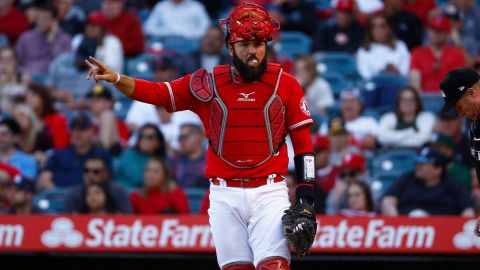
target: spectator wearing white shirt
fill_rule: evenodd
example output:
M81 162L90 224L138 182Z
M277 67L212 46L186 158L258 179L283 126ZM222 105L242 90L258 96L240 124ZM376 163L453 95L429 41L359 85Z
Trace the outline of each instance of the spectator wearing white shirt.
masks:
M386 17L382 14L375 14L369 18L366 29L364 42L357 52L357 67L360 74L366 80L370 79L383 72L388 73L398 74L406 77L408 75L410 63L410 54L407 47L403 41L398 40L395 36L393 31L390 26Z
M193 0L167 0L157 3L148 18L144 24L144 31L147 36L155 37L159 37L171 35L179 35L191 39L198 39L202 37L210 24L210 20L203 4Z
M381 117L379 125L379 132L378 141L385 147L420 147L430 139L433 134L436 119L433 113L426 111L422 111L422 106L420 97L417 90L412 87L408 87L401 89L397 97L396 107L396 111L387 113Z
M298 57L294 64L294 76L296 77L304 92L311 112L323 115L328 107L332 106L334 104L334 100L332 92L330 86L327 81L318 76L315 60L309 55L305 55Z
M140 127L148 123L151 123L159 127L164 135L167 146L167 151L170 153L177 151L179 147L178 140L180 125L186 122L193 123L201 123L200 120L196 114L188 110L174 113L173 114L169 113L162 107L156 107L150 104L134 101L130 107L125 120L131 131L135 131ZM165 81L171 81L179 76L179 61L176 61L178 57L176 54L166 54L161 56L151 63L154 74L154 81L164 82ZM135 145L138 138L136 131L129 141L129 145Z
M362 100L360 92L358 89L343 90L340 96L341 102L341 115L345 122L345 128L350 132L353 137L355 145L365 150L372 150L377 147L378 123L375 118L367 116L362 116L363 108Z
M106 27L108 20L100 11L94 11L88 15L85 29L83 34L77 34L72 41L72 47L75 51L79 46L84 38L85 37L96 40L97 44L95 53L95 57L111 67L114 70L122 71L124 63L124 54L123 47L120 40L115 36L107 33Z

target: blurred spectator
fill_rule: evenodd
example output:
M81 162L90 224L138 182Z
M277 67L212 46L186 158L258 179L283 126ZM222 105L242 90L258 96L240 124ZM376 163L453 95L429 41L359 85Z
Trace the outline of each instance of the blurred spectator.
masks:
M51 6L44 5L36 8L35 28L24 33L20 36L16 45L16 50L21 71L27 71L31 73L41 73L46 74L48 71L49 64L55 57L64 52L67 52L71 50L71 37L60 28L58 24L58 12Z
M164 136L157 126L150 124L146 124L139 129L139 137L134 148L126 149L119 158L115 168L115 181L124 185L130 188L140 188L143 183L145 167L149 159L154 157L159 158L166 158L166 152Z
M359 72L363 79L368 80L381 73L389 73L398 74L406 77L408 74L410 63L410 54L404 42L397 39L392 31L385 15L380 13L371 16L368 21L366 28L364 41L357 53L357 67Z
M200 44L200 49L197 51L187 56L183 57L182 62L182 73L185 74L192 73L198 69L204 67L208 72L212 72L214 66L226 64L230 64L230 57L223 51L224 45L224 39L223 32L218 26L210 25L205 34L201 39Z
M123 71L124 57L124 53L122 45L120 41L117 37L106 32L107 19L99 10L88 14L84 32L75 36L72 41L72 48L76 51L85 37L96 41L95 55L91 55L93 56L106 64L115 71Z
M2 162L0 162L0 213L3 213L9 206L9 199L11 195L12 191L13 181L16 176L21 174L20 170L14 167Z
M436 132L444 135L452 139L454 143L454 150L453 161L463 164L470 167L474 167L473 162L471 158L470 147L470 140L468 135L462 131L464 123L462 116L458 115L457 110L451 110L440 114L436 127Z
M476 48L476 44L464 44L462 39L461 30L463 26L463 22L461 16L460 11L458 7L452 4L447 4L440 9L437 13L443 15L448 18L451 24L451 30L449 36L449 43L458 47L466 49L467 47L472 48ZM467 42L476 42L474 39L472 40L467 40ZM467 51L472 54L468 49ZM436 14L432 14L433 17ZM473 54L475 57L475 52Z
M94 146L93 141L93 127L91 122L86 115L80 114L73 119L70 126L71 132L71 146L60 150L55 150L49 157L43 172L40 174L37 187L40 189L49 189L57 187L67 187L76 185L82 182L82 177L85 161L94 156L103 158L108 167L111 172L111 159L109 153L101 148Z
M85 14L83 10L74 4L74 0L54 0L53 2L56 9L58 13L59 24L62 29L69 34L73 36L82 32L85 19Z
M342 162L343 157L348 153L355 152L359 152L359 149L351 144L350 139L351 141L351 135L345 127L344 122L341 118L332 118L329 123L328 131L321 134L328 134L331 146L330 162L335 166L340 166Z
M454 152L454 141L450 138L444 135L440 134L436 134L431 144L430 143L431 147L436 149L448 158L449 163L446 168L447 170L447 175L453 179L457 180L464 185L465 189L469 194L472 190L472 181L471 176L470 167L460 163L453 160Z
M280 64L284 72L291 73L293 68L293 63L291 59L281 53L280 50L276 50L279 48L273 48L276 46L272 44L267 46L267 62L270 63L275 63ZM275 42L275 38L274 41L272 42Z
M378 123L375 118L368 116L362 116L363 109L362 98L359 89L349 89L342 91L340 96L341 102L341 115L345 122L345 127L353 137L353 143L362 149L367 150L372 150L377 147Z
M317 22L315 11L315 6L311 3L304 0L285 0L276 5L272 5L270 12L271 16L279 20L281 27L282 31L299 31L311 36L315 32L316 28Z
M366 183L362 182L350 182L346 188L347 198L347 207L340 210L339 214L343 216L351 217L355 217L362 216L371 217L375 216L373 203L372 194L369 187Z
M14 180L11 193L9 197L9 201L10 207L4 212L7 214L26 215L31 214L40 213L39 209L36 208L33 204L32 199L35 192L35 185L34 181L24 176L17 175Z
M144 38L141 24L138 18L129 14L124 10L125 2L127 0L103 0L102 3L101 10L107 19L107 23L106 27L109 32L120 39L124 52L127 57L133 57L143 52L144 48Z
M21 132L20 125L13 118L7 118L0 121L0 161L8 164L15 167L21 171L22 175L26 176L32 179L35 179L37 175L37 165L36 161L34 157L19 150L15 145L19 140L19 136Z
M127 144L129 133L126 125L123 120L117 119L113 110L114 102L115 102L111 92L102 85L98 84L97 83L87 95L87 101L90 110L93 114L94 136L101 147L109 151L113 154L121 154L122 146Z
M364 29L357 20L356 7L355 0L338 0L335 6L334 13L334 21L329 22L315 32L313 47L313 51L330 52L340 52L338 51L347 52L353 54L357 51L361 44L364 37Z
M428 111L423 111L421 100L417 90L412 87L408 87L401 89L397 97L396 106L396 111L387 113L382 116L379 123L379 128L378 139L381 145L388 148L407 147L421 147L424 143L428 142L432 135L436 120L434 114Z
M324 115L328 108L334 105L334 98L330 86L327 81L320 77L317 72L315 59L308 55L304 55L296 58L294 65L294 74L305 94L310 111L315 114Z
M200 39L205 34L210 23L210 20L206 11L202 3L192 0L165 0L156 4L154 8L147 19L144 24L145 34L150 37L159 37L175 35L191 39Z
M9 47L0 49L0 111L4 113L10 113L13 105L17 100L25 95L26 87L27 76L23 76L19 71L18 66L18 61L16 57L14 49Z
M62 54L54 59L50 65L49 72L46 84L54 88L55 88L55 95L58 100L65 102L68 109L74 109L78 104L74 103L82 99L93 87L96 83L95 80L86 80L88 69L85 61L88 57L96 54L97 43L95 40L88 38L83 38L83 39L76 51Z
M124 187L110 180L110 173L109 166L103 157L93 156L88 157L82 167L83 175L83 183L81 182L77 185L71 187L66 196L65 202L66 212L71 213L80 213L86 209L90 209L85 205L89 203L87 199L87 189L90 185L94 184L102 186L104 188L106 196L106 204L107 208L105 210L113 211L116 213L132 213L132 207L128 198L128 192ZM108 204L108 196L111 196L110 208ZM96 194L91 194L95 197Z
M436 1L434 0L403 0L402 7L403 5L403 10L409 12L414 13L421 20L424 25L427 24L429 15L436 7Z
M67 124L67 119L54 108L54 101L49 89L43 86L36 84L30 84L27 90L26 97L26 104L31 107L43 124L49 131L52 137L54 148L60 149L69 145L69 136Z
M463 26L461 30L461 34L464 47L468 52L474 56L478 56L480 52L480 11L475 0L452 0L451 2L460 9Z
M135 192L130 195L130 200L134 209L134 213L139 214L188 214L190 211L188 197L181 188L176 185L173 179L167 162L164 159L154 158L149 160L145 167L143 186L138 192Z
M165 138L167 153L172 154L179 151L179 145L178 138L181 124L187 122L193 122L201 124L199 117L194 113L190 111L183 111L172 113L168 113L164 107L160 106L156 107L152 105L136 101L131 105L125 120L130 129L136 131L130 136L129 145L135 145L138 140L138 128L146 124L153 124L159 127Z
M21 130L18 137L18 141L17 145L21 151L34 155L40 168L43 168L46 162L46 157L45 152L50 149L54 148L52 136L49 129L44 126L42 121L37 116L32 109L32 108L24 104L17 104L13 110L12 115L19 125Z
M367 182L368 178L368 173L367 171L364 157L362 155L354 153L348 153L342 158L341 171L340 177L336 181L334 186L327 198L326 207L327 205L326 212L328 214L335 214L339 213L339 210L347 207L348 204L347 187L350 183L357 182Z
M179 153L174 157L172 159L172 167L176 182L182 188L198 187L207 188L209 185L209 181L205 178L204 173L206 158L206 150L203 143L204 135L203 127L199 124L193 123L185 123L180 126L180 133L178 138L180 145Z
M27 18L24 13L16 8L13 4L14 0L2 0L0 3L0 33L6 34L11 45L15 44L18 38L23 32L27 31L29 27L29 23Z
M336 178L339 176L341 171L339 166L334 165L330 161L331 150L330 141L328 137L319 135L316 135L313 140L313 144L315 152L316 158L316 183L319 188L327 195L332 189L335 183Z
M462 49L449 45L448 40L451 27L449 20L444 16L438 15L433 17L429 20L427 33L429 38L430 44L413 49L411 53L410 81L413 86L425 92L438 92L439 88L439 84L449 71L455 68L466 66L466 58Z
M85 186L84 202L82 208L77 212L84 214L112 214L119 213L120 211L110 193L107 186L102 183L90 183Z
M145 124L150 123L157 125L160 129L165 137L168 152L173 152L178 151L179 146L178 137L180 126L183 122L192 122L201 123L199 117L194 113L190 111L184 111L176 112L172 114L167 112L164 108L160 106L156 107L153 105L141 102L134 101L128 111L125 121L131 131L136 131L137 129ZM167 82L175 80L180 76L180 65L177 54L164 53L150 63L154 72L154 81L161 82ZM137 140L137 132L134 132L129 142L130 145L134 145Z
M86 14L88 14L93 11L100 10L102 2L98 0L82 0L80 1L75 1L77 6L81 8L84 12Z
M414 216L437 215L460 215L468 217L473 217L474 211L472 207L472 203L465 189L459 182L452 179L446 175L446 167L448 160L442 153L435 149L428 147L424 147L419 153L416 159L416 168L415 172L406 173L393 183L386 192L382 200L381 206L382 214L389 216L407 215Z
M402 2L405 0L384 0L384 11L393 30L396 36L406 44L409 50L411 50L416 47L422 44L423 38L423 27L422 23L419 18L413 13L403 10Z

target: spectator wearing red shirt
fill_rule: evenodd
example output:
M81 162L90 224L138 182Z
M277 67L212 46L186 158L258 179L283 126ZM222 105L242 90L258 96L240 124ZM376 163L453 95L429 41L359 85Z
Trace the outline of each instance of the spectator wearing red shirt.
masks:
M35 84L31 84L28 88L26 96L26 103L32 108L39 118L43 120L45 126L49 129L52 136L54 146L57 150L65 147L69 145L69 134L67 124L67 119L61 114L55 110L53 103L53 98L50 92L46 87L39 85Z
M436 7L436 1L434 0L402 0L403 10L416 14L419 17L423 24L427 24L428 20L428 16Z
M119 38L123 47L125 55L130 57L135 56L143 52L144 46L144 36L140 21L136 17L129 14L124 10L126 0L104 0L102 3L102 13L108 18L107 27L107 31Z
M316 169L317 167L316 176L316 182L318 187L327 195L332 189L334 187L336 178L340 175L341 171L339 167L330 162L330 139L326 136L317 135L314 139L314 148L316 155Z
M430 41L430 45L421 46L412 50L411 54L410 81L413 86L425 92L433 92L438 93L439 85L442 80L450 70L467 65L464 51L460 48L448 44L449 36L451 29L451 24L447 17L442 15L438 15L431 18L428 24L428 36Z
M153 158L146 164L144 175L144 186L137 192L132 193L130 196L130 200L134 209L134 213L139 214L165 214L170 213L187 214L190 212L188 198L182 189L178 187L173 180L169 167L165 160L157 158Z
M9 40L10 44L15 44L15 43L19 36L29 28L29 23L27 18L20 10L16 9L13 5L13 0L5 0L0 2L0 33L6 34Z

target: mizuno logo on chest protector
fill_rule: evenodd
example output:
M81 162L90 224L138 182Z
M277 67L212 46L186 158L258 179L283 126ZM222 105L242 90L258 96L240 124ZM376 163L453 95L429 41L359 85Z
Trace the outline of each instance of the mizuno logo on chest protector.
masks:
M255 92L245 93L241 92L243 93L239 93L239 94L241 97L237 99L237 101L242 102L255 102L255 98L251 97L250 96L254 94L255 94Z

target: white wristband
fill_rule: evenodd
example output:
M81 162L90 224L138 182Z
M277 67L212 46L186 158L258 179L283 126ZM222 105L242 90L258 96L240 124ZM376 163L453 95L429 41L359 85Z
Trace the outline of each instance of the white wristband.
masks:
M115 84L119 82L121 78L121 75L117 72L116 71L117 77L116 81L111 84Z

